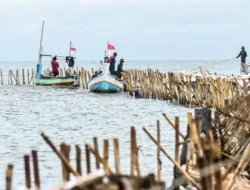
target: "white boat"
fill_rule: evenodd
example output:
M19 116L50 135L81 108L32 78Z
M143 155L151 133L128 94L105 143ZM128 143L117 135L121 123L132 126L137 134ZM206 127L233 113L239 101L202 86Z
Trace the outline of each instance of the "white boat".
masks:
M124 83L118 80L116 76L110 74L109 67L110 63L105 63L104 61L103 66L102 73L101 73L94 77L89 81L88 86L91 92L107 93L110 92L121 92L123 89Z

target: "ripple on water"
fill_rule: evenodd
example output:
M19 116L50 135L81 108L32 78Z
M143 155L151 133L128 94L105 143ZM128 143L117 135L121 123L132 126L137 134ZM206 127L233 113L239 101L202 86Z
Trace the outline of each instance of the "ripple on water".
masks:
M137 130L137 141L141 149L140 156L140 162L143 174L156 171L156 147L146 135L141 128L146 127L156 137L156 120L159 118L161 125L162 144L173 157L174 143L174 131L167 123L161 114L164 112L173 120L176 115L181 117L181 128L185 133L186 127L186 113L188 109L171 104L167 102L144 99L134 99L122 93L118 94L99 94L89 93L85 90L79 88L73 89L56 87L12 86L4 86L0 91L0 100L1 104L0 109L0 142L1 146L0 151L0 168L6 168L7 164L11 163L15 164L14 185L14 190L19 185L24 185L23 154L30 154L32 149L38 150L42 186L46 189L53 187L61 182L61 164L58 158L44 141L40 135L43 130L58 147L62 141L71 145L71 154L72 162L74 163L75 150L73 145L77 144L81 145L83 150L86 143L92 143L94 135L98 137L101 153L102 151L101 145L104 139L108 139L119 138L121 153L123 171L129 173L130 163L130 126L135 126ZM164 180L170 182L172 178L172 165L166 158L162 156ZM114 165L113 156L110 156L110 164ZM4 179L4 172L0 172L0 179ZM0 180L0 186L4 186L4 180ZM110 140L111 145L110 150L114 149ZM85 160L83 155L83 166Z

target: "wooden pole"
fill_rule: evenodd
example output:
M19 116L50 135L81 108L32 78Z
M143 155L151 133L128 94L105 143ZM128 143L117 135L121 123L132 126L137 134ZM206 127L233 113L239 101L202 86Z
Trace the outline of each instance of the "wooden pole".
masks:
M91 167L90 156L89 147L86 143L85 147L86 157L86 162L87 174L90 174L91 172Z
M175 129L175 124L169 119L165 113L162 114L172 127ZM180 131L179 130L179 134L185 141L185 135Z
M114 149L115 159L115 163L116 175L120 175L121 174L120 167L120 155L119 144L119 140L117 139L113 139Z
M181 167L169 154L165 151L161 145L160 146L161 150L168 159L179 169L188 181L198 189L200 190L201 189L199 185L200 184L197 184L193 178L184 170ZM145 129L147 128L143 128L144 131L155 144L158 145L157 140Z
M104 160L99 154L97 158L99 161L100 164L101 162L104 166ZM96 155L96 152L93 147L89 147L91 153L92 151L93 155ZM109 165L108 166L109 173L114 174L114 173Z
M176 164L177 162L179 166L180 165L180 161L179 148L179 118L177 117L175 117L175 158ZM175 165L174 167L174 184L175 188L174 188L175 190L179 189L179 185L180 186L178 178L179 176L178 168Z
M24 184L26 184L26 188L30 189L31 187L31 177L30 166L30 162L29 155L25 155L24 157L25 167L25 179L26 183Z
M95 153L96 163L96 169L100 169L100 163L98 158L99 156L98 144L98 140L97 137L95 137L93 138L94 144Z
M157 178L160 183L161 179L161 165L160 150L161 152L160 147L160 142L161 144L160 137L160 122L161 121L157 120L157 174L158 178Z
M82 175L81 160L81 149L79 145L75 145L76 151L76 168L78 169L76 169L79 174Z
M24 69L22 69L22 73L23 85L25 85L25 73Z
M39 169L38 160L37 151L33 150L32 151L33 166L34 174L34 182L37 189L40 189L40 182Z
M65 144L66 143L62 143L60 146L62 156L63 154L64 156L67 160L69 163L70 159L70 146ZM65 165L63 161L62 162L62 171L63 181L65 182L70 180L70 172L66 165Z
M13 165L9 164L11 165L8 165L8 167L6 171L6 190L11 190L12 188L12 183L13 169Z
M2 70L0 68L1 80L1 85L3 85L3 79Z
M175 159L178 164L180 164L180 160L179 149L179 117L175 117Z
M103 153L104 153L103 159L104 171L106 175L109 175L108 162L108 158L109 160L108 156L109 156L108 150L109 146L109 141L108 140L104 140L104 149Z
M70 164L66 157L58 151L58 150L49 138L43 133L41 134L44 139L52 149L57 155L69 170L74 176L79 176L79 175L73 168Z
M231 189L235 183L236 178L240 173L240 172L244 170L245 168L249 163L250 159L249 160L250 152L250 145L249 145L243 155L242 158L241 158L239 163L233 174L233 176L228 183L225 189L226 190L231 190Z
M29 73L29 69L27 69L27 81L30 86Z
M131 142L130 140L131 148L130 146L131 152L131 168L130 175L133 176L135 175L135 169L136 159L135 146L135 142L134 142L136 134L135 129L134 127L131 127Z

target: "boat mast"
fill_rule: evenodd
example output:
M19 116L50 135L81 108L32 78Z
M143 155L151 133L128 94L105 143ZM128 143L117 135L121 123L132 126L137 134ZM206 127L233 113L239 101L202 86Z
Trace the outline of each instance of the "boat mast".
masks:
M44 26L44 22L43 20L42 27L41 35L40 42L39 53L38 64L40 64L41 53L42 49L42 44L43 34Z
M70 45L69 52L69 56L71 56L71 47L72 41L70 41Z

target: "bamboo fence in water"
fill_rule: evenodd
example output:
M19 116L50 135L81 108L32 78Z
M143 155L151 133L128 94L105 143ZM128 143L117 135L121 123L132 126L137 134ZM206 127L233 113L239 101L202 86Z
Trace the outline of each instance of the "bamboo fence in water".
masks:
M137 98L148 98L169 101L174 101L182 105L189 107L203 107L220 109L225 106L225 99L230 100L240 95L245 96L248 92L248 81L244 79L240 81L236 77L234 78L223 79L219 77L211 77L207 75L198 76L194 77L190 75L186 75L181 73L162 73L157 70L148 69L146 70L127 70L123 75L123 79L126 83L126 87L125 90L128 94ZM15 72L10 69L8 73L8 84L25 85L35 85L34 76L35 72L33 69L29 70L22 69L20 73L18 69ZM89 71L83 68L77 68L76 71L78 80L76 86L82 87L84 89L88 89L88 83L96 71L93 68ZM65 77L65 68L60 70L60 76ZM1 69L0 72L0 84L3 84L3 77ZM48 75L52 70L49 69L45 69L44 73Z
M113 143L115 165L111 166L109 161L110 155L109 149L111 141L107 139L103 140L103 155L100 154L100 148L97 137L93 137L93 144L86 144L84 147L86 160L85 167L82 164L82 150L80 145L75 145L76 152L75 167L70 159L71 146L64 143L60 144L60 150L45 133L41 134L43 138L55 153L58 157L62 164L62 178L65 183L55 189L58 190L81 190L94 189L123 190L156 189L165 190L165 185L162 181L162 167L163 155L167 157L172 163L174 167L174 179L171 188L178 189L182 186L188 189L192 187L203 190L224 190L238 189L245 190L250 188L250 182L247 175L242 174L248 170L250 160L249 131L245 128L250 128L250 124L243 115L239 115L233 113L240 113L241 108L237 105L244 105L246 100L250 101L250 96L241 99L239 104L237 101L227 102L228 108L226 113L225 110L218 110L213 119L209 110L208 123L204 123L204 118L196 113L195 117L190 113L187 114L188 122L188 132L185 136L180 130L180 126L179 117L176 117L174 122L169 119L166 114L162 114L175 131L175 156L173 157L167 152L161 143L162 141L160 122L158 121L155 129L157 134L155 138L146 128L142 129L156 147L156 154L155 166L157 169L156 180L153 174L143 177L139 156L139 143L136 137L136 131L135 127L130 127L130 175L125 175L122 173L121 164L122 153L120 152L118 139L112 139ZM32 184L31 176L30 155L24 155L25 183L28 189L33 188L42 189L40 181L38 158L37 151L32 151L32 157L34 184ZM8 165L6 173L6 189L11 190L11 185L13 173L13 165ZM236 141L227 137L227 133L235 133L235 130L240 131L245 134ZM233 142L237 149L237 157L234 156L235 152L227 152L227 146L232 146ZM98 174L93 171L91 165L93 156L95 160L94 164L96 169L103 172ZM183 154L180 150L181 146L186 146L185 159L183 164ZM244 130L234 122L242 116L241 126L244 126ZM71 182L74 175L76 178L75 182ZM209 123L212 127L208 129L206 127ZM232 117L235 121L228 119L226 117ZM224 130L220 131L222 125ZM205 109L197 109L202 111ZM232 112L231 116L228 112ZM223 122L219 120L223 118Z

